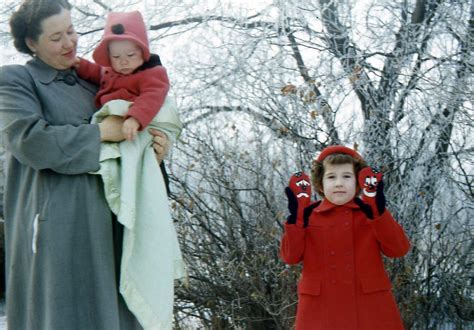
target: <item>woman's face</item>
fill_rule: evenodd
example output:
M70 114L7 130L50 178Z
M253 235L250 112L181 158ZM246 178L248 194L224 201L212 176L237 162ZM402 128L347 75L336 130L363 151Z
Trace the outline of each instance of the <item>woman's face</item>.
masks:
M323 187L324 196L332 203L336 205L342 205L350 201L355 197L356 191L356 180L352 164L324 164Z
M42 28L42 34L39 36L37 41L28 38L26 41L30 49L35 53L37 57L50 66L58 70L64 70L72 67L75 63L76 60L77 35L72 24L70 13L70 11L66 9L62 9L60 13L49 17L43 20L41 24Z

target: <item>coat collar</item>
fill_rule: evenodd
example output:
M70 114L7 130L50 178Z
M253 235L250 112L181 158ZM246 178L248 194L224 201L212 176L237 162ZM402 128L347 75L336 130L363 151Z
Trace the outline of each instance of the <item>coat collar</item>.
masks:
M75 71L71 69L63 70L57 70L48 65L41 60L35 57L26 63L31 68L34 73L33 77L37 80L44 84L49 84L56 80L64 80L64 76L68 74L72 74L77 80L77 75Z
M328 211L335 208L340 207L345 207L354 209L358 209L359 207L353 200L343 205L336 205L332 203L328 200L327 199L323 199L321 203L317 208L316 210L319 212L323 212Z

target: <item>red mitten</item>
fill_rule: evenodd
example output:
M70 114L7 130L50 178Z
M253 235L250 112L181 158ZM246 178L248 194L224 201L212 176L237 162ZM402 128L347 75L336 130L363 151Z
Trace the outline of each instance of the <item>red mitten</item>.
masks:
M310 178L306 173L302 172L297 172L291 176L288 186L284 189L288 199L288 207L290 214L287 219L287 224L295 224L299 218L302 223L303 216L303 212L306 207L310 205L311 201L311 189Z
M360 171L358 179L359 184L362 189L362 202L370 207L372 212L371 216L368 214L369 218L374 219L380 216L385 210L386 201L383 190L384 184L382 179L383 175L382 173L370 167L365 167Z

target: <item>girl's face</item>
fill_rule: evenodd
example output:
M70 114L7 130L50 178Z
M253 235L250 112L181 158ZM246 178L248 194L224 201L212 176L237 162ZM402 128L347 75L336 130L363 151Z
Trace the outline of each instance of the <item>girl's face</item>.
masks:
M324 196L332 203L336 205L343 205L350 201L355 197L356 191L356 180L354 170L352 164L347 163L347 164L324 164L323 187Z
M140 47L133 42L129 40L114 40L109 42L108 46L111 65L114 71L122 74L127 75L132 73L139 67L144 63L143 53Z
M28 46L35 54L38 58L53 68L59 70L63 70L71 68L76 62L77 35L73 27L69 10L63 8L60 13L49 17L43 20L41 24L42 32L37 41L27 38L26 42Z

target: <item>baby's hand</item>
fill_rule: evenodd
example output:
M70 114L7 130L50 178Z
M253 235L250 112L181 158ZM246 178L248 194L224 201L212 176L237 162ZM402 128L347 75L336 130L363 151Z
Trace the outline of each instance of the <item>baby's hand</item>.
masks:
M78 57L76 57L74 62L74 66L77 70L79 68L80 64L80 58Z
M124 135L126 139L130 141L136 138L138 129L140 128L140 124L137 119L133 118L134 117L129 117L124 121L122 129Z

